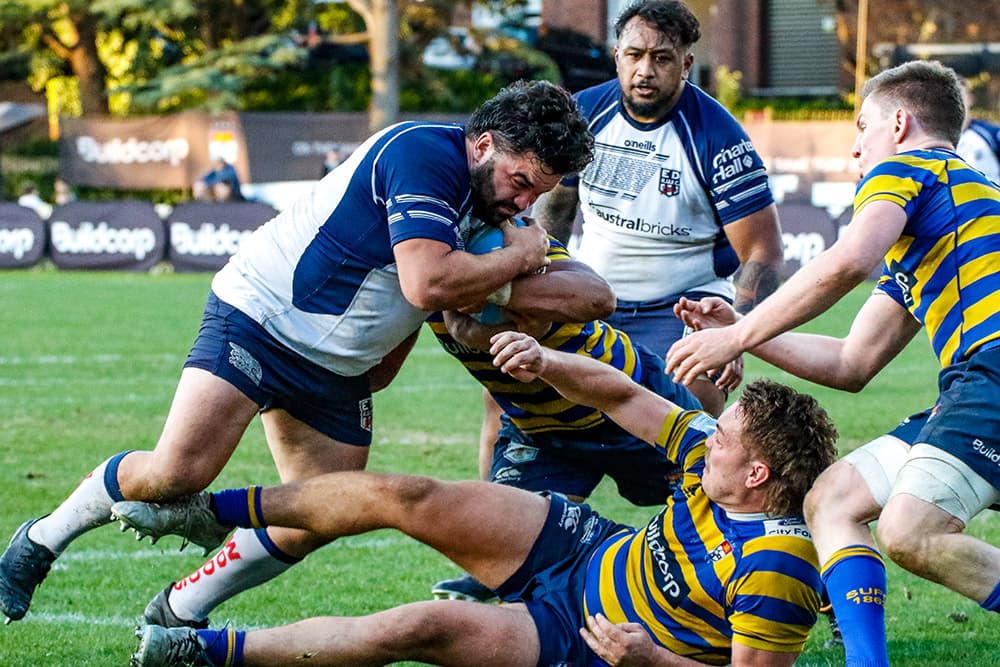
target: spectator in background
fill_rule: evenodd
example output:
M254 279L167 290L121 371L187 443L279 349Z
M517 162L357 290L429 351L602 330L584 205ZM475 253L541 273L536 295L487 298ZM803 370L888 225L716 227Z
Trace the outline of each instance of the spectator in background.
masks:
M324 176L332 171L344 160L341 147L339 145L335 145L325 154L323 166L322 176Z
M70 203L76 201L77 198L71 186L66 181L61 178L56 178L54 182L54 201L55 205L61 205Z
M193 185L192 189L195 199L206 201L239 201L243 200L239 179L235 168L222 157L214 159L212 168L197 180Z
M41 218L46 219L51 215L52 210L52 206L43 200L40 196L39 189L35 183L28 181L23 184L22 189L22 193L17 201L19 205L30 208L36 212Z
M972 166L982 172L991 180L996 183L1000 183L1000 126L978 119L972 118L971 113L973 101L973 92L968 82L963 81L963 90L965 98L966 112L965 122L962 133L955 151Z

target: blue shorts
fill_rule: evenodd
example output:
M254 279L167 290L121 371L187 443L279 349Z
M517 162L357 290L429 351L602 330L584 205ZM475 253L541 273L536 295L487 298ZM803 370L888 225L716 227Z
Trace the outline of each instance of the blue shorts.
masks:
M644 345L660 357L664 358L671 345L683 336L684 324L674 315L673 307L679 300L681 296L696 300L717 295L704 292L691 292L681 295L674 295L651 301L630 301L618 300L615 311L604 320L617 329L624 331L635 343Z
M594 551L610 536L623 530L635 530L601 517L588 506L572 503L556 495L551 495L547 519L526 560L510 579L495 590L504 602L524 602L537 628L541 649L538 667L586 666L592 654L579 633L579 629L584 626L583 602L587 566Z
M205 370L230 383L258 405L261 411L277 408L284 409L292 416L334 440L356 446L371 445L372 401L368 376L347 377L339 375L317 365L279 343L258 323L210 292L204 312L200 330L184 365Z
M634 504L642 506L663 505L682 475L679 467L665 458L663 453L609 421L597 427L579 431L553 431L525 434L503 414L501 428L494 448L491 481L535 492L552 491L580 498L588 498L606 474L615 480L620 495ZM700 403L686 388L673 382L663 371L663 361L641 345L636 347L642 367L642 385L686 409L700 410Z
M996 489L1000 489L1000 346L983 351L977 351L967 360L943 369L939 375L939 399L916 438L916 442L926 443L949 453L961 460Z

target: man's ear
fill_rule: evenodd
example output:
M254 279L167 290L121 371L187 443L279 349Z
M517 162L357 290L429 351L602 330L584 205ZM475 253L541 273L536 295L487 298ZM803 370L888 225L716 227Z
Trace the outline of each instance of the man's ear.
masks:
M770 478L770 469L766 464L760 461L752 460L749 466L751 466L746 478L746 484L747 488L756 488L761 486L767 482Z
M690 52L686 52L683 58L683 64L682 77L685 81L689 78L690 72L693 65L694 59L694 55Z
M902 143L913 129L914 117L907 111L902 107L895 109L893 120L893 137L896 144Z
M495 146L491 132L484 132L477 137L473 143L473 157L476 164L480 163L491 154Z

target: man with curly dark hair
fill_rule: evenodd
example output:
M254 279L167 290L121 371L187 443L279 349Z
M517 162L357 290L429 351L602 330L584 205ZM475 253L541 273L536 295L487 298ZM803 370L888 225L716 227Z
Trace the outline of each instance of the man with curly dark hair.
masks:
M500 92L473 115L470 125L405 121L373 135L304 197L255 231L214 279L196 341L188 357L162 435L154 450L120 452L99 465L50 515L23 523L0 560L0 610L14 621L25 616L34 591L60 553L79 535L109 522L113 503L126 499L162 502L184 498L197 509L206 496L197 494L216 478L258 412L281 479L295 480L331 471L364 469L371 440L372 392L385 386L396 373L428 313L481 303L518 275L534 273L547 264L548 238L540 226L503 225L504 248L482 256L464 252L469 213L496 225L526 208L568 172L582 168L591 159L593 140L570 95L547 82L518 83ZM303 530L238 530L223 550L203 567L158 594L146 609L146 620L164 625L205 625L207 614L225 599L279 575L330 539ZM229 533L191 529L184 537L208 550L221 544Z
M312 618L287 627L252 631L143 627L132 667L288 665L381 665L411 659L431 664L488 667L549 667L613 665L792 665L804 646L821 601L817 554L800 512L809 483L835 458L836 429L815 399L769 380L755 380L717 421L701 411L686 411L598 359L546 348L526 334L506 331L492 338L493 364L524 383L540 378L573 402L597 408L684 470L683 482L643 529L618 524L567 498L482 482L443 482L417 476L338 473L278 487L233 489L212 495L217 522L246 526L278 525L303 528L332 538L392 527L435 548L493 588L508 605L486 605L459 599L414 603L358 618Z

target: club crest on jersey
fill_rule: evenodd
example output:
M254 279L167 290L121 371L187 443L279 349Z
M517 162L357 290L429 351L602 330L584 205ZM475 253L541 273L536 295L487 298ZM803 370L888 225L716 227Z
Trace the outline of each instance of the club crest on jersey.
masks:
M711 551L706 554L706 560L710 562L719 562L733 551L732 545L725 539L721 544Z
M372 398L368 397L359 401L358 408L361 428L366 431L372 431L373 421L373 407Z
M664 168L660 168L659 189L660 193L668 197L676 196L680 190L681 173L679 170Z

